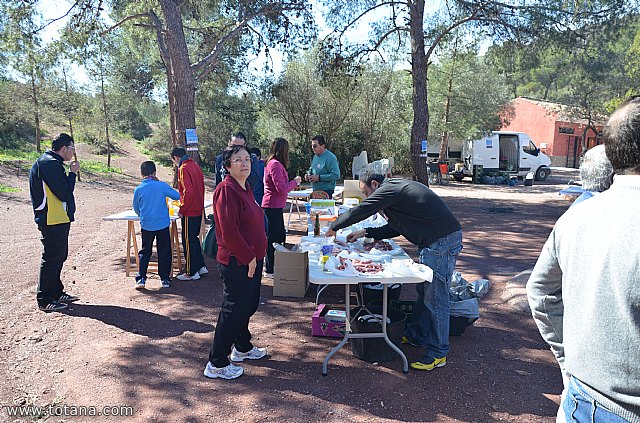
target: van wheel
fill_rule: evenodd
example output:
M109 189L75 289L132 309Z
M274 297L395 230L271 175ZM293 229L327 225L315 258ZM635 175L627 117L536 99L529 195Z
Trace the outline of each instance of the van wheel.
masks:
M535 177L536 180L539 181L545 181L549 175L550 172L549 171L546 167L539 167L536 172Z
M464 175L457 174L453 174L453 178L458 182L462 182L464 177Z

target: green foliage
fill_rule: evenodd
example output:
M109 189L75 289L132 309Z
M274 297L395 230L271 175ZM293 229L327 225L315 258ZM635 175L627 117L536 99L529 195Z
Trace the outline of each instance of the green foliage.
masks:
M120 168L114 167L107 167L107 164L101 162L89 160L84 160L80 162L81 166L80 171L85 171L93 173L101 173L105 174L116 173L120 174L124 171Z
M21 84L5 80L0 80L0 148L16 148L22 144L22 140L32 137L35 132L35 129L28 113L29 109L24 99L27 94L27 87Z
M18 188L16 188L0 184L0 193L7 193L18 192L21 190Z
M365 149L370 160L394 157L397 172L408 172L410 162L406 153L409 143L409 127L411 119L411 93L410 82L403 71L393 71L391 66L378 63L360 67L354 75L351 67L343 73L337 69L330 73L322 73L319 68L324 56L313 50L303 56L288 63L282 76L273 84L265 97L263 109L259 115L258 134L268 139L283 137L289 140L291 148L291 164L290 175L304 174L311 160L310 139L318 133L326 136L330 150L338 157L342 176L350 178L352 158Z
M34 151L27 151L20 149L7 149L9 148L1 150L0 155L0 162L4 162L23 161L31 163L36 161L40 154Z
M510 100L506 80L480 58L474 49L466 50L455 49L445 53L437 64L433 64L431 68L429 105L430 113L430 140L438 140L438 145L443 132L447 131L452 139L460 141L476 136L480 132L499 129L501 125L500 113L505 105ZM445 107L449 99L449 113L445 121Z

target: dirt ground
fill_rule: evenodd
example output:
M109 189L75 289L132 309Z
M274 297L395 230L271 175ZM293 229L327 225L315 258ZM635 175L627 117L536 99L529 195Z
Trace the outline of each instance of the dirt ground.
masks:
M130 208L133 190L139 182L138 165L146 158L128 143L112 162L125 173L109 177L84 173L76 188L77 214L70 233L70 253L62 274L67 291L82 297L64 313L44 313L36 309L35 293L41 249L29 199L27 171L15 165L0 165L0 183L22 189L15 193L0 193L4 224L0 237L0 255L3 262L0 353L2 373L0 379L0 421L35 421L33 417L8 417L6 405L94 406L101 413L104 406L132 406L133 417L51 417L47 421L228 422L344 422L487 422L492 421L553 422L562 382L555 360L542 340L529 314L519 312L500 299L506 284L517 273L532 268L552 225L570 204L556 193L569 179L576 178L576 171L556 171L548 181L530 187L480 186L465 182L433 187L463 224L464 248L456 267L468 281L484 277L493 283L490 294L481 300L481 318L460 337L452 337L447 366L431 372L402 373L400 360L382 364L367 363L354 358L348 345L330 360L328 377L321 376L321 361L337 339L310 337L310 324L316 294L312 286L304 299L273 298L271 279L263 279L261 306L250 323L256 344L268 347L269 359L244 364L245 375L234 381L208 380L203 375L223 291L214 260L206 259L211 273L199 281L175 282L169 290L161 290L157 275L150 280L145 291L133 290L133 277L124 277L126 223L105 221L100 218ZM293 215L288 242L295 242L305 229ZM342 299L342 289L333 287L322 299L337 304ZM409 361L420 357L421 349L404 346ZM78 151L81 159L93 158L87 146L81 145ZM413 286L404 286L402 297L410 300L415 294ZM159 170L160 179L170 180L170 168ZM399 242L415 256L415 252L403 238Z

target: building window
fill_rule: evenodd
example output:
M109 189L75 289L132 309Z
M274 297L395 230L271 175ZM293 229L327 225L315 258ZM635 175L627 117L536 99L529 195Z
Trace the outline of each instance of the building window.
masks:
M570 134L570 135L574 134L574 128L570 127L559 127L559 133L562 134Z

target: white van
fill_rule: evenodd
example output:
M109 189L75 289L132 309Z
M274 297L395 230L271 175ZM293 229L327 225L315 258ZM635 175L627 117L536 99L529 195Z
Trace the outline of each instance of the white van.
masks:
M529 172L533 172L536 180L543 181L552 173L550 167L551 159L546 155L534 144L529 136L522 132L498 131L480 139L467 141L463 145L462 155L464 163L463 168L451 174L458 182L465 176L473 176L474 166L477 173L482 165L482 174L499 172L525 177Z

